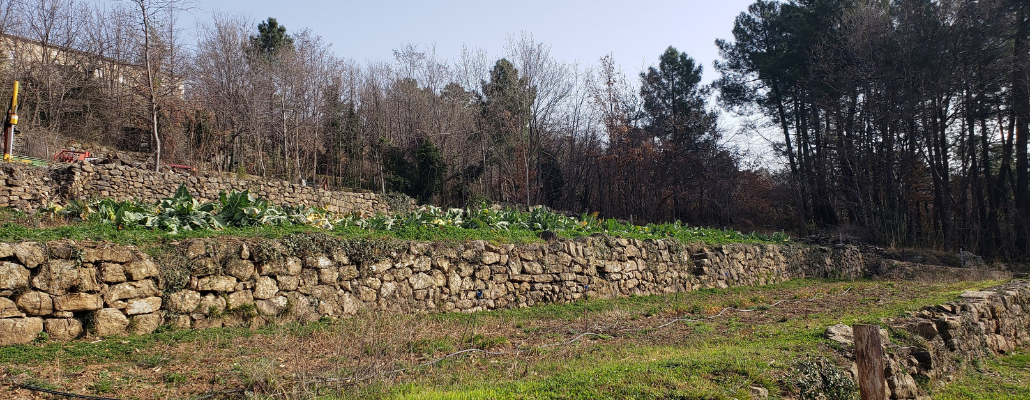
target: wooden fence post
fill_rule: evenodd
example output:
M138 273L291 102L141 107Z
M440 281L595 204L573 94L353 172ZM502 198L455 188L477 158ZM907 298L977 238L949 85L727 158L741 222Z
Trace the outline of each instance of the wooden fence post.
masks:
M886 385L884 373L883 360L880 333L880 327L876 325L854 325L853 330L855 343L856 361L858 368L858 379L860 388L861 400L886 400Z

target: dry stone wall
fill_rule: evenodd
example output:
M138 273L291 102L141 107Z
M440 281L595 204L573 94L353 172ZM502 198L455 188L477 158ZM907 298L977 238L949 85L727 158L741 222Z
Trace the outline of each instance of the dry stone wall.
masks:
M0 163L0 207L8 207L15 208L25 211L33 211L44 205L61 197L60 192L60 182L54 180L55 170L48 168L39 168L11 163Z
M1018 280L988 290L964 292L959 300L923 309L908 317L888 320L887 324L894 332L895 342L884 341L886 360L885 374L888 388L888 397L892 399L930 399L928 391L936 385L953 380L967 368L984 359L1009 352L1030 342L1030 281ZM838 325L828 329L827 334L829 338L840 343L842 355L854 361L853 331L850 326ZM857 367L852 363L849 374L852 381L857 375Z
M68 199L111 198L118 200L139 200L150 204L171 195L184 184L193 196L208 201L216 200L220 191L238 191L249 190L279 205L301 205L326 208L330 212L357 212L374 213L391 211L391 206L379 196L373 193L360 193L333 191L276 180L270 180L253 177L242 178L235 175L212 172L183 173L169 172L158 173L133 167L113 164L95 165L84 163L55 165L50 167L35 167L13 163L0 163L0 207L12 207L31 212L51 202L57 202ZM403 206L411 206L410 201Z
M107 336L130 332L147 334L166 322L179 328L235 326L347 316L366 310L394 312L464 312L569 302L585 297L600 298L671 293L708 288L770 284L803 277L856 277L862 273L862 257L855 247L829 248L740 244L715 247L687 246L673 240L637 240L597 237L538 244L496 246L480 241L463 244L438 244L411 242L346 241L318 234L290 236L282 239L191 239L175 244L175 250L155 260L132 246L68 242L0 244L0 344L27 343L44 331L53 339L66 340L86 335Z
M160 269L152 259L134 248L108 245L81 246L60 242L47 245L25 242L14 244L0 243L0 317L0 345L29 342L44 330L52 339L69 340L82 336L88 326L97 335L103 336L127 332L150 333L163 323L162 294L158 288Z

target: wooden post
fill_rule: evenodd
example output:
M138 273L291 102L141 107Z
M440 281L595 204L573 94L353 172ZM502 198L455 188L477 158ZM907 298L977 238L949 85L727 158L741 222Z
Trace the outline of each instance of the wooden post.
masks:
M880 327L876 325L853 325L855 343L856 361L858 368L858 379L860 388L861 400L886 400L886 385L884 373L883 358L880 334Z

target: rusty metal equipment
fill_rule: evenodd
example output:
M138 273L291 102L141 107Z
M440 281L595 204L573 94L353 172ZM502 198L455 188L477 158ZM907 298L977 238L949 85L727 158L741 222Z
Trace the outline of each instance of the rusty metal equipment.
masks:
M8 162L12 161L14 129L18 122L17 108L18 106L18 95L20 87L20 83L15 80L10 106L3 127L3 161Z
M86 161L92 158L92 154L87 151L77 151L65 149L64 148L54 156L54 161L69 163L81 162Z
M171 164L165 164L171 171L176 172L185 172L187 173L196 172L195 168L187 165Z

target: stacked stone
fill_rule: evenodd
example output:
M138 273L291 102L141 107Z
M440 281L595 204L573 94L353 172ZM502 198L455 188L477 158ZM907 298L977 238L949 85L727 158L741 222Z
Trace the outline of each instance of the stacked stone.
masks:
M211 238L186 240L178 244L179 265L164 265L164 275L152 260L132 247L57 242L49 244L49 259L38 244L9 245L7 266L4 297L11 299L5 318L34 326L10 342L24 342L40 331L43 321L22 321L28 317L65 320L46 324L51 337L66 339L82 334L81 319L93 320L93 333L103 336L126 332L150 332L165 319L180 328L257 325L271 321L310 320L351 315L363 310L398 312L464 312L570 302L586 297L601 298L672 293L708 288L768 284L806 275L811 270L830 270L856 278L861 272L861 258L856 249L832 250L804 247L743 244L717 247L685 246L673 240L642 240L602 237L593 237L542 244L496 245L481 241L451 245L398 241L366 252L375 242L332 242L304 250L288 250L290 238L276 240ZM158 275L169 277L160 288L153 279ZM68 332L59 331L58 326L71 326ZM0 328L0 335L15 328ZM38 254L18 263L27 254Z
M137 199L146 202L154 202L162 198L171 196L181 185L185 185L192 195L204 201L215 201L221 191L239 191L248 190L278 205L322 207L331 212L342 213L350 212L381 213L389 212L389 206L373 193L338 192L276 180L267 180L254 177L241 178L235 175L212 172L199 172L191 175L169 172L156 173L152 171L112 164L94 166L87 164L78 164L74 167L78 183L72 195L79 198L111 197L120 200Z
M481 310L531 306L536 304L571 302L586 296L599 297L658 294L707 288L777 283L795 275L794 259L784 256L778 246L742 245L720 247L708 252L703 246L689 251L673 241L643 241L630 239L586 238L548 244L494 245L481 241L444 247L414 242L380 260L356 260L338 248L327 254L291 254L265 259L252 249L263 245L281 249L280 243L227 244L216 239L200 239L182 242L194 273L187 287L171 295L168 303L176 325L185 328L263 323L272 318L308 320L354 314L361 309L403 312L447 311L472 312ZM817 249L805 251L791 248L790 253L803 255L802 266L811 263L809 252L824 253ZM233 310L249 309L252 305L256 315L248 319ZM859 272L861 263L849 257L856 265L841 270Z
M200 328L224 326L260 325L287 312L291 318L309 321L325 316L336 317L357 312L352 297L343 291L348 281L357 277L357 267L339 252L329 257L325 255L314 255L301 258L289 255L274 259L265 259L252 253L246 243L227 243L208 240L184 241L185 254L195 271L186 287L169 295L168 309L173 324L180 328Z
M980 360L993 356L1010 352L1030 342L1030 281L1014 281L1000 287L984 291L972 291L963 293L960 300L922 310L910 318L892 321L891 325L898 329L904 329L926 342L921 346L906 346L892 349L888 371L888 384L894 393L892 398L899 399L919 398L922 394L914 383L914 377L922 376L935 381L949 381L955 378L958 372Z
M50 178L48 169L28 166L15 163L0 163L0 207L11 207L31 211L54 200L53 196L57 193L54 190L55 182Z
M891 343L885 340L883 344L886 356L885 375L890 399L929 399L924 387L917 385L918 380L931 382L931 386L953 380L965 369L989 357L1010 352L1030 342L1030 281L1021 280L983 291L971 291L963 293L960 300L926 308L907 317L887 321L895 331L907 331L912 337L900 343ZM850 326L838 325L827 330L828 338L842 344L843 355L853 360L853 336ZM853 379L857 376L857 366L852 363L850 375Z
M220 192L248 190L278 205L321 207L335 213L362 212L368 214L391 212L389 205L373 193L360 193L333 191L276 180L267 180L254 177L242 178L235 175L212 172L200 172L193 174L166 172L158 173L148 170L114 164L92 165L88 163L68 164L59 164L49 167L36 167L7 162L0 170L0 207L13 207L26 211L34 211L52 201L61 201L55 196L74 199L109 198L121 201L134 200L151 203L172 195L181 185L185 185L191 194L202 201L216 201ZM67 175L68 179L52 180L51 174Z
M24 242L12 245L0 242L0 344L26 343L34 339L42 332L56 340L71 340L83 335L86 321L90 322L90 328L96 335L107 336L130 332L143 334L152 332L163 323L161 309L162 299L155 280L159 274L158 266L148 257L132 247L100 245L75 245L69 242L52 242L45 247L37 243Z

